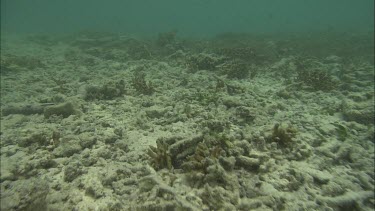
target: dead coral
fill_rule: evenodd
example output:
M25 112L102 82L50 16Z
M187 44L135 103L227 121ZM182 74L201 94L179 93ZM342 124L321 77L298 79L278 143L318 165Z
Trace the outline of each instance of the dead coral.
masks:
M238 201L239 198L238 193L232 194L229 193L224 187L216 186L213 187L207 184L206 184L203 189L203 190L200 195L201 198L203 202L208 208L204 210L237 210L235 206L236 205L238 204L239 200Z
M184 196L180 196L177 190L165 181L165 175L163 179L160 175L155 174L151 174L146 176L139 180L139 191L134 192L134 196L138 199L143 199L147 198L147 200L134 206L129 207L124 210L187 210L200 210L199 204L195 201L188 197ZM170 176L174 177L173 175Z
M155 91L151 81L148 81L148 83L145 79L146 75L144 72L138 71L133 74L132 85L136 90L139 93L146 95L152 95Z

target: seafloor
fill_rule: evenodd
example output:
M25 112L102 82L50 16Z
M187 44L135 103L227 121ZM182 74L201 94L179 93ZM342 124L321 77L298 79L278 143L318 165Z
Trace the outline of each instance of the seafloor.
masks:
M226 33L209 39L181 38L174 32L161 33L153 39L108 33L83 32L69 35L23 35L1 34L1 210L328 210L374 210L374 48L373 33L330 33L287 35L257 35Z

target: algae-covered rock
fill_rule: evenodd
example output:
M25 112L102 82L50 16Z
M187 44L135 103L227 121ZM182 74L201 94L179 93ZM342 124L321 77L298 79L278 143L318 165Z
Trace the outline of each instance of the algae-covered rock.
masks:
M84 169L83 165L79 162L75 161L77 162L72 162L67 165L64 170L64 181L67 182L71 182L79 176L85 173L86 171Z
M359 110L351 109L347 110L344 112L344 116L345 120L350 121L354 121L365 125L374 124L374 120L375 116L374 109L369 107L370 108Z
M236 165L245 169L250 170L257 170L260 166L261 163L259 159L257 158L252 158L244 156L238 156L236 159Z
M74 105L70 102L65 102L67 103L64 103L47 107L44 111L44 114L45 118L48 118L54 115L59 116L63 116L61 117L66 118L70 116L70 115L74 115L79 114L79 111L75 109Z
M84 183L85 191L86 189L85 193L90 196L96 199L103 197L105 194L104 188L102 184L99 180L98 178L94 177L89 177L82 183Z
M46 210L47 205L46 198L49 192L49 186L47 181L39 178L34 178L26 180L19 180L12 183L11 188L7 188L5 183L1 183L1 197L0 210Z
M102 86L90 85L84 87L83 98L87 101L91 101L96 99L101 100L111 100L117 97L122 97L125 93L125 84L124 80L118 80L120 81L111 82L113 81L108 82Z
M96 145L97 139L94 134L93 134L86 132L79 135L80 142L79 143L82 148L91 148L95 143Z
M76 139L73 137L65 137L61 142L61 144L57 147L54 149L53 154L58 157L69 157L73 155L82 151L82 146L80 145L80 141Z
M272 141L276 142L281 145L286 146L291 144L298 131L297 130L297 129L293 127L289 124L281 123L282 124L277 123L274 125L273 132L271 138Z
M354 121L361 124L369 125L374 124L375 114L375 113L373 105L373 100L371 100L360 102L356 102L349 100L348 101L344 101L342 102L343 114L345 120L348 121Z
M9 105L2 107L2 115L5 116L12 114L21 114L26 115L39 114L43 113L46 106L45 104L30 104L26 105L22 104L12 104L10 105Z
M17 144L21 147L27 147L32 145L35 144L42 146L44 146L48 143L48 139L46 134L44 132L38 131L30 131L29 133L24 136L17 139Z

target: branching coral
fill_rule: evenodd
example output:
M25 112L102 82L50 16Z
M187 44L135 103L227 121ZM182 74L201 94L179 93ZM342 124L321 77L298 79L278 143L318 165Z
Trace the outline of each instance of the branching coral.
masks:
M203 136L199 135L198 136L191 138L181 140L177 137L167 139L163 138L157 140L157 147L150 146L147 154L149 158L151 166L158 170L165 168L166 169L173 169L171 168L179 169L181 168L186 171L194 171L203 173L207 173L207 169L209 165L213 164L213 161L218 159L222 153L225 153L225 149L228 148L228 140L222 137L211 137L213 140L209 139L203 140Z
M187 156L187 161L184 162L181 167L186 171L197 171L202 173L207 174L207 168L212 164L212 160L218 159L222 151L221 147L217 146L210 148L204 143L199 143L194 154L188 157Z
M165 168L171 170L173 166L172 165L171 155L170 154L168 148L168 144L164 142L160 139L158 139L157 142L157 147L150 146L149 150L148 150L147 154L149 157L150 162L151 166L157 170L159 170Z

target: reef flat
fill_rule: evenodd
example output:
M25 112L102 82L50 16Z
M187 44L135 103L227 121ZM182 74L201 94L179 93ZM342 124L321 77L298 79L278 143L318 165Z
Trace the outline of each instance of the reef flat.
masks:
M159 34L151 39L101 32L84 32L63 36L41 35L16 36L12 35L2 36L1 45L1 210L374 210L374 47L373 34L345 34L331 33L275 35L260 35L225 33L207 39L183 38L173 31Z

